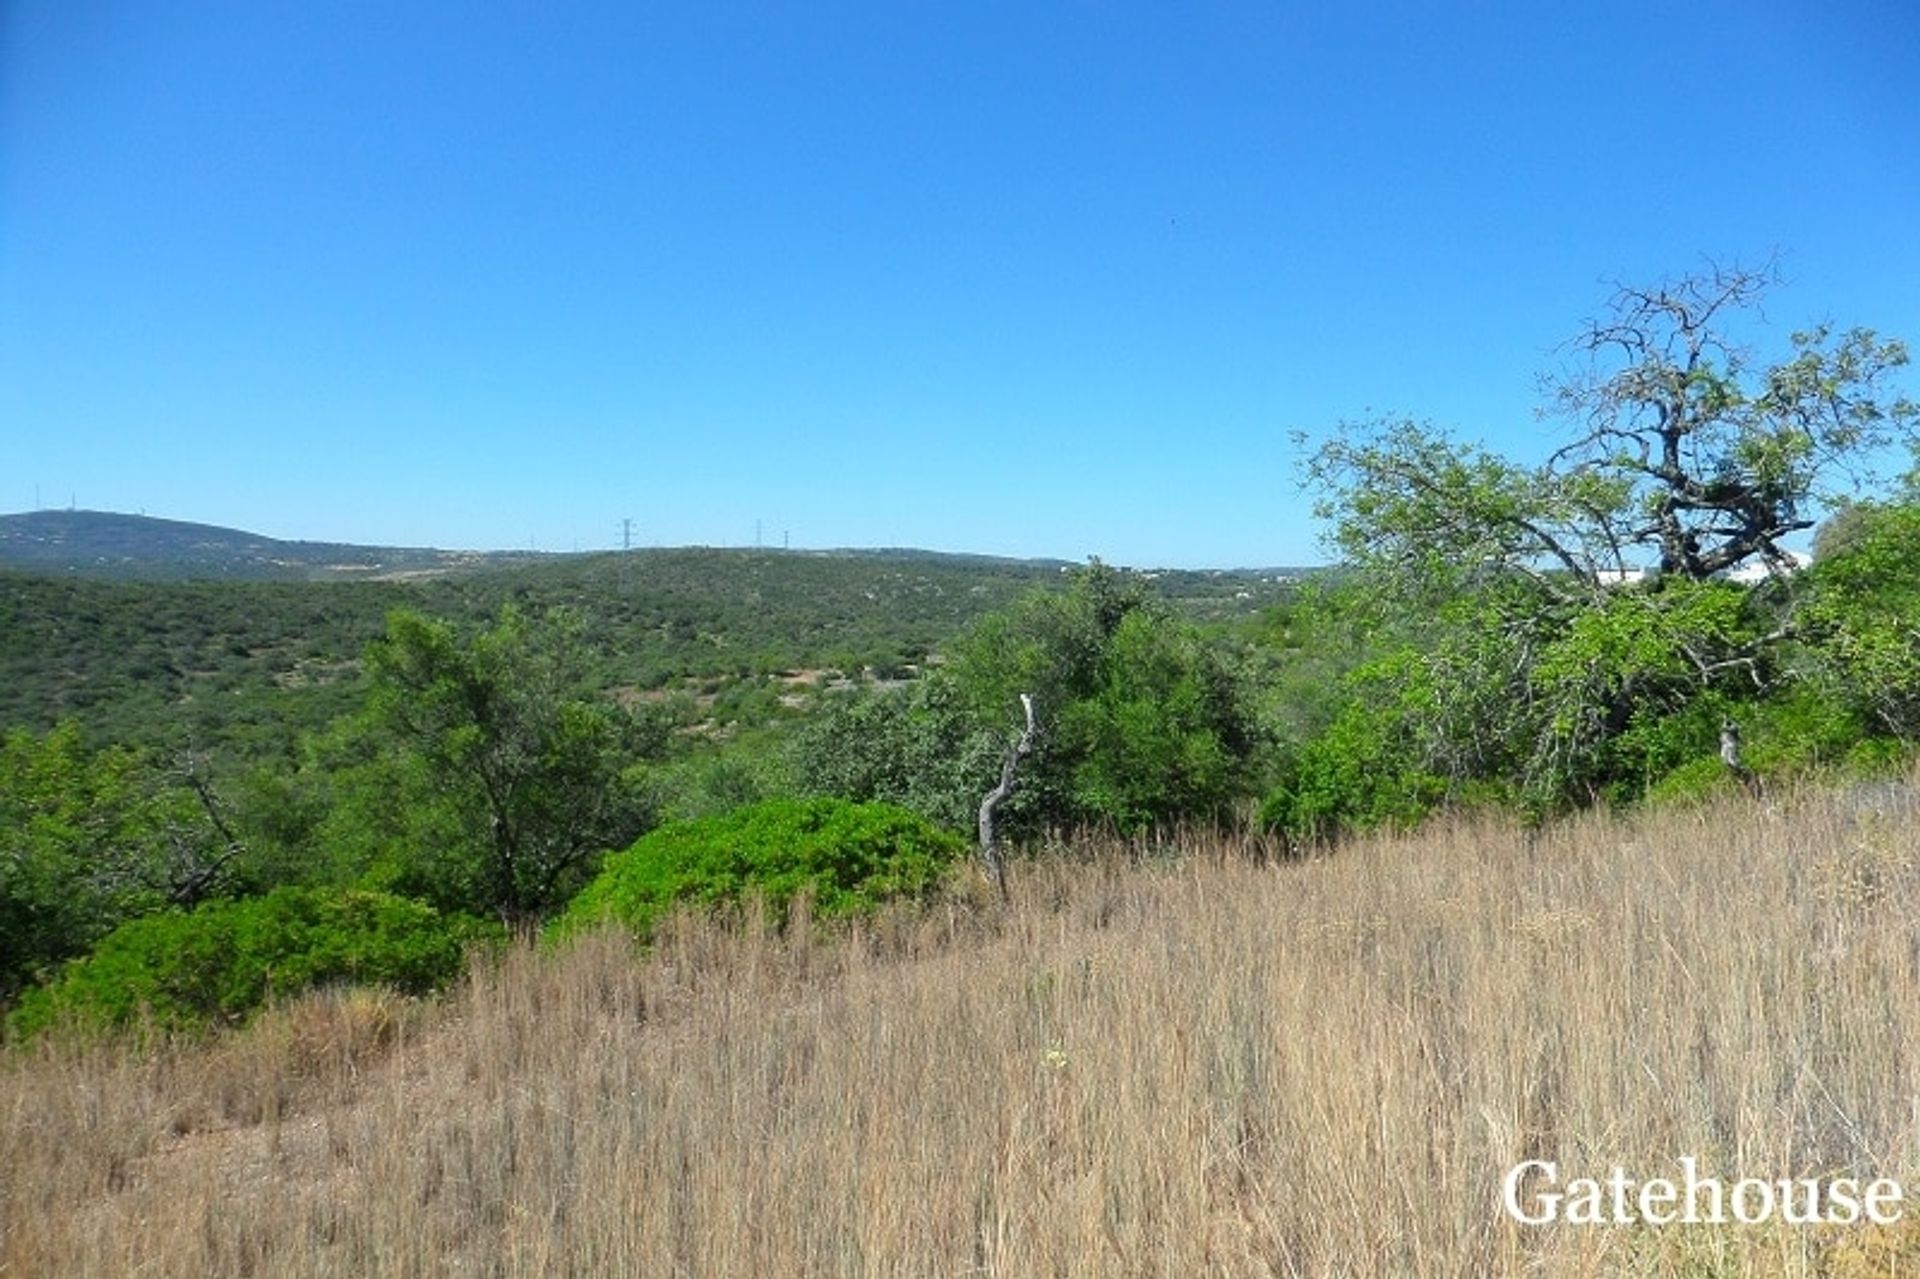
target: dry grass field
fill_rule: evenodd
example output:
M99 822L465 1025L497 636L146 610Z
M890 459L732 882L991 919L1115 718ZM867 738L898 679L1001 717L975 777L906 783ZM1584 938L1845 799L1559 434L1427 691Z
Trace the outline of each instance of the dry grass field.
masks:
M1519 1226L1500 1210L1501 1178L1525 1157L1557 1159L1568 1175L1672 1175L1681 1154L1722 1177L1900 1177L1920 1188L1920 832L1808 794L1765 814L1743 805L1633 818L1590 817L1538 835L1472 823L1355 845L1321 861L1261 865L1225 843L1196 839L1177 860L1110 846L1019 868L1012 909L963 899L832 941L679 922L645 958L605 936L558 954L516 950L438 1005L412 1006L364 991L310 996L217 1043L150 1051L40 1048L0 1058L0 1275L963 1276L1920 1274L1920 1203L1909 1226Z

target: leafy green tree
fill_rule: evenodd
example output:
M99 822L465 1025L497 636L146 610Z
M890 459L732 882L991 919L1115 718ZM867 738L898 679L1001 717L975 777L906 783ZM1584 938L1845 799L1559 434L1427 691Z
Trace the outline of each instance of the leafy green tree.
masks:
M1890 445L1915 442L1920 408L1890 384L1909 358L1905 344L1859 327L1837 334L1827 325L1791 334L1786 359L1758 362L1738 338L1742 313L1755 311L1775 278L1770 270L1715 269L1650 287L1620 287L1603 314L1567 343L1571 366L1546 378L1551 414L1571 423L1571 440L1537 465L1513 461L1410 421L1350 425L1316 451L1307 468L1337 546L1349 563L1408 585L1449 588L1496 570L1530 575L1557 598L1591 597L1628 572L1645 567L1698 582L1756 560L1778 567L1788 563L1781 539L1814 526L1811 507L1884 484L1878 463Z
M1340 708L1325 728L1295 740L1282 752L1278 785L1263 808L1263 821L1301 840L1353 827L1406 824L1442 803L1500 801L1540 814L1603 795L1627 799L1670 768L1714 747L1720 716L1778 684L1771 649L1754 647L1754 637L1773 621L1764 601L1745 588L1721 581L1667 583L1659 593L1618 588L1583 608L1567 609L1527 579L1508 579L1464 591L1399 627L1388 650L1339 677ZM1716 708L1713 717L1694 713L1701 705Z
M1424 817L1448 794L1449 780L1433 771L1421 738L1426 722L1420 710L1436 703L1430 681L1415 649L1401 648L1359 666L1341 678L1347 697L1327 725L1282 750L1273 785L1259 811L1259 823L1301 847L1348 829L1409 826Z
M1367 781L1388 774L1441 797L1503 790L1539 810L1606 794L1636 793L1681 741L1711 750L1706 705L1724 710L1780 692L1797 624L1782 539L1812 527L1811 508L1885 483L1875 466L1890 443L1914 440L1920 409L1889 385L1907 350L1864 329L1794 333L1785 360L1758 362L1737 339L1740 313L1758 306L1772 273L1717 269L1650 288L1626 288L1568 346L1573 366L1548 378L1552 411L1572 423L1571 441L1538 464L1516 462L1423 425L1395 420L1347 429L1318 449L1306 468L1335 546L1355 571L1351 589L1370 598L1400 649L1349 678L1348 695L1388 722L1379 732L1359 733L1349 717L1336 717L1334 740L1291 752L1269 814L1296 830L1377 811ZM1776 570L1771 584L1751 590L1722 581L1725 573L1753 562Z
M224 889L239 849L223 826L205 777L165 770L146 752L122 747L88 750L76 722L67 721L43 736L17 729L0 738L0 1002L60 961L81 953L122 920L170 905L191 905Z
M957 829L972 830L980 801L997 780L1009 737L1022 724L1021 693L1034 697L1040 733L1003 813L1016 829L1102 824L1129 831L1157 823L1219 817L1247 790L1258 736L1242 682L1220 646L1174 614L1140 582L1096 561L1074 575L1065 591L1037 592L982 619L954 644L949 660L907 696L866 700L835 713L802 738L800 777L811 788L858 799L881 799L910 806Z
M885 802L909 809L953 830L971 830L981 798L997 778L1005 734L978 722L951 676L936 671L905 689L879 690L839 698L798 728L791 744L792 771L802 790L859 802Z
M1052 731L1052 749L1069 775L1073 804L1086 815L1126 831L1185 818L1221 817L1247 784L1246 770L1253 747L1253 729L1234 676L1200 633L1150 608L1128 610L1112 629L1098 655L1093 686L1084 695L1062 707Z
M1818 680L1831 696L1854 709L1881 732L1911 742L1920 740L1920 557L1920 504L1854 506L1844 542L1817 561L1809 576L1808 598L1800 613L1802 630Z
M495 913L514 926L526 926L564 902L592 873L603 850L624 846L652 824L652 805L640 764L665 748L665 725L627 713L609 699L582 694L574 622L562 613L534 626L509 606L494 625L464 641L449 624L402 610L391 615L386 635L367 651L368 697L365 713L340 742L341 802L321 834L355 845L389 888L421 894L439 905Z

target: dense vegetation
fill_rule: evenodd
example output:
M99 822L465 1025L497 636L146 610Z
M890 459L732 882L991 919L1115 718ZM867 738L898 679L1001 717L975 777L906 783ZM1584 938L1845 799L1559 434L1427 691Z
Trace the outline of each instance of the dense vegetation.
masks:
M1250 762L1254 737L1218 639L1224 624L1189 619L1240 616L1281 583L1244 575L1120 573L1097 565L1063 580L1059 567L893 554L839 557L696 551L599 557L416 583L108 582L11 576L1 579L12 728L0 744L7 876L0 880L0 1002L58 973L130 919L284 889L394 893L450 914L482 914L527 929L554 914L597 874L602 857L659 824L797 795L894 800L961 832L1000 758L1016 683L1052 679L1056 711L1014 811L1021 830L1101 820L1127 826L1223 809L1253 784L1229 765ZM897 724L928 769L883 780L849 771L883 744L875 723ZM872 874L919 895L926 842L917 836ZM1175 698L1165 732L1134 738L1162 696ZM829 823L850 858L873 853L868 834ZM1184 781L1161 786L1153 771L1177 760Z
M1716 269L1700 276L1619 291L1606 312L1570 344L1576 363L1552 377L1553 408L1569 425L1569 441L1540 465L1521 465L1422 424L1392 420L1353 426L1321 446L1308 469L1336 542L1354 571L1345 605L1366 617L1369 642L1357 647L1324 723L1282 759L1266 817L1298 838L1377 820L1410 819L1446 801L1495 801L1546 814L1603 797L1618 800L1744 773L1710 764L1723 733L1743 734L1762 770L1898 757L1912 740L1899 706L1914 689L1911 666L1914 569L1891 549L1911 526L1912 481L1889 485L1881 472L1897 446L1913 447L1920 409L1889 385L1907 350L1864 329L1794 333L1786 360L1757 362L1734 327L1763 297L1769 273ZM1813 529L1817 508L1837 512L1820 561L1801 573L1781 539Z
M557 558L518 568L394 581L112 581L0 571L0 726L44 730L69 717L79 722L92 742L209 750L247 761L294 756L303 735L323 728L357 704L361 657L397 607L471 627L491 620L508 604L533 617L563 606L576 614L583 684L669 702L685 719L723 729L779 718L788 704L834 676L884 679L904 674L975 619L1063 576L1060 565L905 552L825 555L741 550L685 549ZM1216 619L1249 614L1287 590L1276 574L1156 574L1156 588L1189 615Z
M109 933L87 958L68 967L57 981L31 991L7 1019L10 1034L27 1035L54 1028L83 1032L135 1025L159 1031L194 1030L242 1021L271 1000L332 983L386 986L407 994L426 994L443 987L461 971L467 945L497 935L499 930L469 917L445 917L421 903L370 891L328 892L282 887L260 898L210 903L190 912L170 911L131 920Z
M797 738L796 769L802 788L901 804L958 829L969 829L982 796L996 783L1008 741L1021 723L1020 693L1034 696L1041 730L1007 813L1027 834L1096 824L1131 831L1158 824L1226 818L1235 801L1255 793L1260 736L1228 637L1208 634L1176 614L1142 584L1097 563L1078 573L1064 591L1032 595L983 619L954 642L947 662L910 688L842 703L804 728Z
M1920 489L1884 469L1920 428L1920 410L1891 386L1907 351L1867 330L1794 334L1784 359L1762 363L1728 329L1762 297L1765 274L1720 271L1619 294L1553 381L1571 439L1543 463L1518 463L1419 422L1348 425L1313 451L1307 472L1346 570L1294 584L1264 575L1157 574L917 555L683 551L580 557L407 582L137 583L0 576L0 906L0 1002L48 980L131 921L284 891L389 893L452 917L485 916L519 931L613 914L640 934L669 903L810 892L823 916L928 887L1013 759L1018 783L998 815L1002 832L1031 848L1088 828L1141 837L1254 822L1294 851L1454 808L1496 807L1538 822L1589 804L1683 799L1823 768L1869 771L1908 761L1920 727ZM1782 540L1812 532L1821 511L1814 563L1801 567ZM1015 757L1025 695L1035 707L1034 733Z
M796 897L806 895L813 916L824 920L871 912L887 901L925 899L965 851L965 841L916 815L887 805L818 798L766 802L656 830L607 860L598 877L577 895L553 926L556 936L576 935L601 922L615 922L640 939L649 937L657 920L677 905L741 907L753 899L779 925Z

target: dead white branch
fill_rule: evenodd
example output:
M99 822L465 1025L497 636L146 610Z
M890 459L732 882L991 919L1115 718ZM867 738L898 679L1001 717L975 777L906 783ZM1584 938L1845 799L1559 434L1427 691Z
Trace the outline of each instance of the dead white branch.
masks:
M999 783L983 798L978 815L978 830L982 870L1005 897L1006 891L1003 860L998 843L996 816L999 806L1013 794L1019 761L1031 751L1035 729L1035 721L1032 695L1023 692L1020 696L1025 721L1023 730L1009 745L1004 758Z

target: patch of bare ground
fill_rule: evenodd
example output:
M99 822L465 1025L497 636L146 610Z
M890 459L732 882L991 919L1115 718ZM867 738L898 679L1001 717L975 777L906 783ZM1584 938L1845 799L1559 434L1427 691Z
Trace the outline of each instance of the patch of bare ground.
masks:
M1867 1275L1920 1271L1920 1235L1898 1227L1517 1225L1500 1211L1500 1179L1521 1158L1556 1159L1570 1175L1671 1175L1681 1154L1723 1177L1893 1177L1920 1187L1920 831L1858 819L1815 794L1765 812L1735 805L1645 818L1592 817L1539 833L1468 821L1291 865L1256 861L1236 842L1199 836L1175 859L1109 842L1017 868L1011 909L968 896L823 941L800 919L782 935L678 919L646 956L605 935L558 953L516 950L429 1008L356 993L313 996L211 1046L16 1050L0 1066L0 1274L635 1275Z

